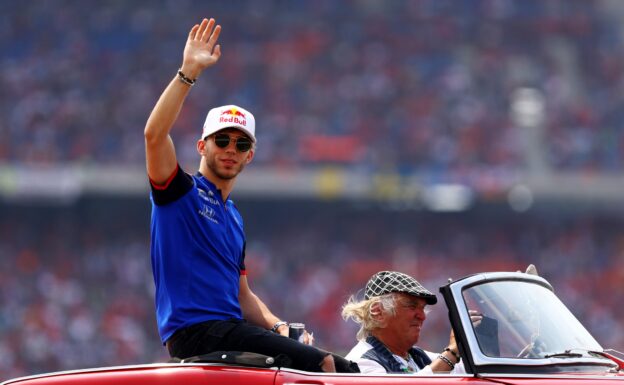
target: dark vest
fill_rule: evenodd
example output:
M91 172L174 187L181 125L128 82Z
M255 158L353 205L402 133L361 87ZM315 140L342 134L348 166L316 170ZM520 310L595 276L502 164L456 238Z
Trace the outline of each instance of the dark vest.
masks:
M368 336L366 342L374 348L365 353L362 357L368 359L375 361L385 368L387 373L403 373L406 371L401 369L401 364L397 361L393 355L383 343L373 336ZM431 360L423 350L417 347L411 347L408 352L411 357L417 365L419 369L423 369L427 365L431 364Z

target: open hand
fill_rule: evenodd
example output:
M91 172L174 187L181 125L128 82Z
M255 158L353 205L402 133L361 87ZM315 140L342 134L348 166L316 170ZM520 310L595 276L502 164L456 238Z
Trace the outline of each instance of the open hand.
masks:
M215 20L211 18L210 20L204 18L201 23L192 27L187 40L183 55L183 59L182 72L187 76L193 79L197 78L204 69L213 65L218 61L221 55L221 48L217 43L221 30L221 26L216 24Z

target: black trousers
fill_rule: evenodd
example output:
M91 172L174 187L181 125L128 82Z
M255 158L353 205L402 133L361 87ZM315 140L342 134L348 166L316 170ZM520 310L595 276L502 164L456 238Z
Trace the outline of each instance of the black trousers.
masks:
M181 359L209 353L215 351L239 351L256 353L274 357L280 354L284 354L292 360L292 368L302 370L316 372L322 371L320 366L324 358L331 353L324 351L270 331L250 324L243 320L232 319L223 321L210 321L197 324L177 331L167 342L167 346L170 356ZM343 368L339 371L355 371L350 362L333 354L337 367Z

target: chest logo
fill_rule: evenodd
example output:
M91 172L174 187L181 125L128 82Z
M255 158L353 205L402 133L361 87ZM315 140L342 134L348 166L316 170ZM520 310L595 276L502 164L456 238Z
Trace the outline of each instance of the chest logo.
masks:
M202 189L197 188L199 189L198 190L199 197L208 202L214 205L219 205L219 201L218 200L214 198L214 194L211 190L207 192Z
M215 214L215 210L205 204L202 204L200 210L199 208L198 213L207 219L217 224L219 224L218 220L214 218Z

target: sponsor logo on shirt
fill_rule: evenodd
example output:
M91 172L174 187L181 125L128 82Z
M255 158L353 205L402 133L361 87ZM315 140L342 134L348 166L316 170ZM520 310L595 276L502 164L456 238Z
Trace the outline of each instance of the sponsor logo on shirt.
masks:
M199 196L203 199L214 205L219 205L219 201L218 200L214 198L214 194L211 190L207 192L202 189L199 189L198 187Z
M198 213L207 219L217 224L219 224L218 220L214 218L215 212L215 210L203 203L201 209L198 210Z

